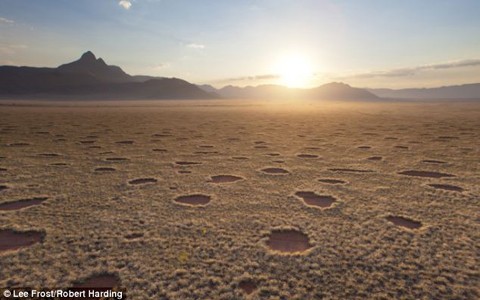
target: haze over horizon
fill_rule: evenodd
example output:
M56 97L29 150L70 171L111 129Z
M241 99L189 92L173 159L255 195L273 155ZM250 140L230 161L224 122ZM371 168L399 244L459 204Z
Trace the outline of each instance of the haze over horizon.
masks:
M127 73L157 76L178 77L199 84L210 84L219 87L230 84L242 86L265 84L280 84L295 87L311 87L334 81L341 81L357 87L391 88L428 87L480 82L480 41L478 37L480 1L403 1L399 3L374 1L282 0L264 0L221 3L217 1L177 1L165 0L51 1L1 0L0 5L0 65L56 66L75 59L88 49L112 64L121 66Z

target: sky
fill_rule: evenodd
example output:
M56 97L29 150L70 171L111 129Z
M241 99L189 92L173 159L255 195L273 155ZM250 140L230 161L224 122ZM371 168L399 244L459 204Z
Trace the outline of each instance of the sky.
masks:
M211 84L215 86L236 85L282 84L301 87L315 86L337 80L357 87L385 88L429 87L480 82L480 0L409 0L395 1L371 0L151 0L0 0L0 65L56 66L75 60L88 49L108 63L121 66L128 74L176 77L200 84Z

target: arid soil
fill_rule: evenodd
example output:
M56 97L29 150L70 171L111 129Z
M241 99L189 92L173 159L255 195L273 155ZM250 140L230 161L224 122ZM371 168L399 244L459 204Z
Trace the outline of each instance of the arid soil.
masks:
M166 101L159 103L129 102L116 103L48 104L0 105L0 287L82 287L87 285L112 286L126 289L130 299L480 299L480 103L352 103L332 104L308 102L294 104L256 101Z

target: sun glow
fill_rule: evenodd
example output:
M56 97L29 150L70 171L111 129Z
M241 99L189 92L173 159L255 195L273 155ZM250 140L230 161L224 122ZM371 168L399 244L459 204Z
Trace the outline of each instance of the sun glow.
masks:
M305 57L297 54L292 55L288 55L280 59L277 68L277 72L280 76L281 84L282 84L288 87L297 88L303 88L309 86L313 77L312 63Z

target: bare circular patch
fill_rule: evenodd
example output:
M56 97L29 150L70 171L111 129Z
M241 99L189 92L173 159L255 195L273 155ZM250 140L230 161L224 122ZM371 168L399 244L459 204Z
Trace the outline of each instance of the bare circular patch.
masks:
M132 234L127 234L125 237L125 239L131 240L132 239L138 239L144 236L144 234L142 233L130 233Z
M61 154L53 153L42 153L37 155L40 155L38 156L47 157L59 157L60 155Z
M385 218L388 220L386 221L392 222L394 225L404 227L411 229L417 229L421 227L422 225L422 223L411 219L399 216L389 216Z
M111 289L120 287L120 280L118 276L114 274L105 273L103 274L93 275L85 279L78 282L73 285L73 288L100 288Z
M319 195L313 192L309 191L300 191L295 193L296 196L302 199L303 199L304 203L310 206L315 206L319 207L324 208L330 207L336 200L336 198L332 196L328 195Z
M354 169L348 168L331 168L328 170L336 172L342 172L359 173L370 173L374 171L370 170Z
M305 251L313 247L310 243L309 239L307 235L300 231L294 230L288 229L290 230L276 230L272 231L266 244L272 250L285 253L300 253Z
M43 242L45 233L36 231L17 231L10 229L2 229L0 232L0 252L12 250L16 250L30 246L34 244Z
M129 140L126 140L122 141L117 141L116 144L119 144L130 145L134 143L134 141Z
M280 175L289 174L289 171L286 170L281 168L265 168L261 170L261 171L265 173L270 174Z
M464 191L464 189L460 187L452 185L444 184L427 184L430 186L436 189L440 189L444 190L460 192Z
M202 163L199 162L183 161L176 161L178 162L174 162L178 165L197 165Z
M273 157L280 156L280 154L278 153L269 153L265 155Z
M310 159L314 158L318 158L319 157L318 155L310 154L298 154L297 157L302 158L310 158Z
M137 178L139 179L134 179L129 181L129 184L134 185L146 184L150 183L154 183L158 182L158 180L154 178Z
M160 133L158 134L153 134L152 137L170 137L174 135L167 133Z
M109 157L111 158L106 158L107 161L127 161L128 159L129 158L117 157Z
M209 203L211 199L211 197L207 195L197 194L191 194L193 195L188 195L180 196L174 199L174 201L181 204L196 205L205 205Z
M257 285L254 281L250 279L245 279L247 280L243 280L239 283L238 287L244 291L248 295L252 293L257 289Z
M195 151L194 154L208 155L209 154L217 154L220 152L216 151Z
M318 179L319 182L330 184L346 184L347 182L343 180L335 179L330 179L326 178L328 179Z
M249 158L248 157L240 156L231 157L234 159L237 160L248 160Z
M403 171L398 173L399 174L409 176L423 177L434 178L451 177L455 177L455 175L444 173L429 171L428 171L408 170L407 171Z
M115 168L107 167L98 167L100 168L96 168L95 171L98 172L113 172L117 170Z
M446 164L446 162L438 160L434 160L429 159L421 161L425 163L440 164Z
M211 181L209 182L216 183L229 183L241 180L244 178L232 175L217 175L211 177Z
M16 200L18 201L13 201L0 204L0 211L6 211L17 210L28 207L42 204L42 203L48 199L48 197L33 197L35 198Z

